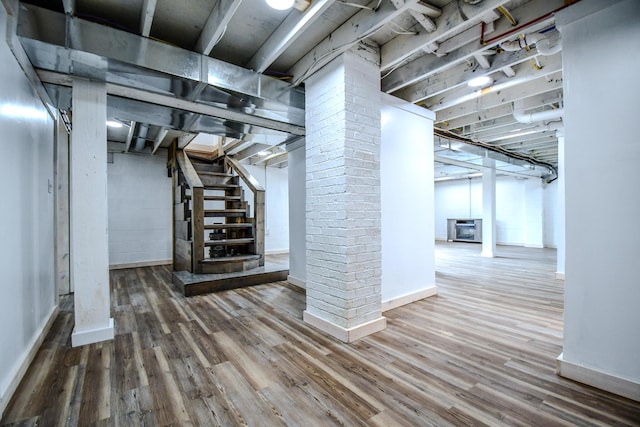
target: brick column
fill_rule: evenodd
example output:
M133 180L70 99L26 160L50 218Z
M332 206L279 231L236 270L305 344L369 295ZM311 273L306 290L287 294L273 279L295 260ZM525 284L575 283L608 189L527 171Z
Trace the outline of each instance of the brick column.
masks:
M307 307L303 317L306 322L346 342L350 342L385 328L386 320L381 314L381 228L380 174L380 89L378 48L360 43L315 73L306 83L306 285Z

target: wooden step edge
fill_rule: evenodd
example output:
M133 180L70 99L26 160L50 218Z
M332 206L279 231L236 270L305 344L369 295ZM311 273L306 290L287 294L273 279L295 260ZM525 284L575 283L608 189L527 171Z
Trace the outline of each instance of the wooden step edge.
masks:
M206 190L214 190L233 189L238 188L241 186L238 184L212 184L210 185L205 185L202 187Z
M208 214L219 213L223 214L226 213L246 213L246 209L234 208L230 208L232 209L208 209L204 210L204 214L210 213Z
M232 239L210 240L205 240L203 244L207 247L216 246L223 246L242 245L252 243L256 240L253 238L240 238L238 239Z
M223 229L244 228L250 228L254 225L251 223L233 223L231 224L206 224L204 225L204 229Z
M234 262L238 262L254 260L260 259L262 257L259 255L237 255L233 256L229 256L214 258L205 258L199 262L204 264L208 263L215 263Z
M241 196L208 196L204 195L204 200L213 201L242 201L242 200ZM186 194L185 198L190 200L193 196L190 194Z
M198 170L196 167L196 170L199 175L203 175L219 177L224 178L233 178L236 176L234 175L222 172L217 172L202 170Z

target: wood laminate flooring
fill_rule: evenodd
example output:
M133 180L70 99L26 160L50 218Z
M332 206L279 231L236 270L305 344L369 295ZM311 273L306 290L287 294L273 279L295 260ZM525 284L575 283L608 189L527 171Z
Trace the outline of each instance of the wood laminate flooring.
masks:
M112 271L112 311L117 332L114 341L73 348L69 345L73 321L71 298L62 299L59 315L5 413L1 425L114 425L329 426L428 426L469 425L508 426L640 425L640 404L557 376L554 360L561 351L563 296L563 282L554 280L555 250L498 247L498 259L481 258L479 244L437 244L436 264L439 295L387 312L388 329L352 344L344 344L302 323L305 294L285 281L184 299L171 285L171 271L165 266Z

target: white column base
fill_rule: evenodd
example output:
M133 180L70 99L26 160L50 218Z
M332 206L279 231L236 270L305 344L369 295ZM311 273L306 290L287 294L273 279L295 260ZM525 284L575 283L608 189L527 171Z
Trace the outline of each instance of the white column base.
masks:
M388 300L382 301L381 310L383 312L405 305L409 304L422 299L433 296L437 294L437 287L435 284L416 291L405 294Z
M495 253L493 251L489 250L485 251L484 249L481 253L481 256L484 257L491 258L495 257Z
M386 318L381 316L380 318L376 319L348 329L335 324L310 313L306 309L303 313L303 320L307 323L336 338L344 342L350 343L366 336L380 331L386 329Z
M565 273L563 272L555 272L555 279L558 280L565 280Z
M99 342L111 340L114 338L114 322L113 318L109 318L109 325L103 328L80 331L77 331L75 327L71 337L72 343L72 347L76 347Z
M306 289L306 281L289 275L287 277L287 282L293 285L302 289Z
M561 376L572 380L598 388L636 401L640 401L640 384L623 378L618 377L581 365L573 363L564 359L562 352L556 360L556 373Z

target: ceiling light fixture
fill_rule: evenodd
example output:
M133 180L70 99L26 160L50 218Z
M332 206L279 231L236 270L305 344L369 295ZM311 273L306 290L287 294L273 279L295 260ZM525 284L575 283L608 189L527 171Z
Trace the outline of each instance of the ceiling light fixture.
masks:
M115 128L119 128L123 127L122 123L119 122L114 120L108 120L106 123L108 127Z
M468 83L467 83L469 87L482 87L486 85L492 81L490 77L488 76L479 76L468 81Z
M269 155L272 154L267 151L262 151L258 153L259 156L264 157Z
M272 8L278 10L286 10L291 8L294 4L294 0L266 0L266 3Z

